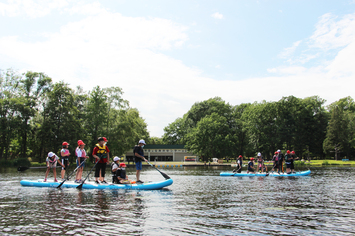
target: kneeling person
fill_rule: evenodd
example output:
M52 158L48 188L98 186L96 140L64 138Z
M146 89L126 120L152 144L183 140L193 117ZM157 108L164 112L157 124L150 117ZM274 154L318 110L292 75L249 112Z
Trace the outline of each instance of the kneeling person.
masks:
M113 176L113 183L119 184L131 182L128 180L128 176L126 174L126 164L124 163L120 163L120 161L119 157L115 157L114 160L115 161L111 164Z

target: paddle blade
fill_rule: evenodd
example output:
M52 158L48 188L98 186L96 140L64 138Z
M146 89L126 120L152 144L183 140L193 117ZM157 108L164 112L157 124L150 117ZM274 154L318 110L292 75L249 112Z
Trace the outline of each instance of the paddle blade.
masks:
M83 183L82 183L76 187L78 189L82 189Z
M65 180L57 186L57 188L61 188L61 187L66 180Z
M170 179L170 177L166 174L160 171L160 172L165 179Z

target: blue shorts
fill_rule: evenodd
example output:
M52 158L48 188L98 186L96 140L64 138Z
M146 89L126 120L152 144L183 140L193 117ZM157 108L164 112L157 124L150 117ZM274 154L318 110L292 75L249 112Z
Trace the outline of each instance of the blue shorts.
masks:
M79 165L78 160L76 160L77 168ZM85 162L84 164L79 168L85 167ZM86 159L82 160L81 159L81 164L84 160Z
M137 162L135 163L136 165L136 170L142 170L142 162Z

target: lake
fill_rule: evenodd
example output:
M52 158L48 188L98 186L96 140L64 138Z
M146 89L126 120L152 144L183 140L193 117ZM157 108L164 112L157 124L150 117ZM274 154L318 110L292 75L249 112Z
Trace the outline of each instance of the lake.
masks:
M311 168L312 172L310 176L302 177L220 177L219 172L231 170L227 167L201 167L185 167L160 169L174 179L174 184L165 189L150 191L118 190L95 190L59 189L23 187L18 183L23 179L44 179L45 169L30 169L24 172L19 172L15 169L0 169L0 200L0 235L7 235L281 235L355 235L355 168L347 167ZM148 181L157 181L165 179L155 169L148 167L143 169L141 180ZM128 176L135 180L133 169ZM49 179L54 178L50 172Z

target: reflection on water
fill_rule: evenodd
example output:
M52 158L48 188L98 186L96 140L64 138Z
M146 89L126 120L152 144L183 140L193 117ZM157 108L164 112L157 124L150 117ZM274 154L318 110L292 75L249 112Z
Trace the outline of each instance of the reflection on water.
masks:
M213 167L189 167L163 170L174 179L174 184L167 189L154 191L104 190L51 189L47 188L23 187L18 183L22 179L34 179L43 178L44 170L30 169L23 173L8 169L0 171L0 185L1 191L0 200L0 235L17 235L21 234L38 235L185 235L193 234L201 235L277 235L345 235L354 234L355 213L354 208L355 195L354 168L339 168L313 169L310 177L220 177L218 173L227 169ZM156 171L147 168L142 174L142 179L154 181L161 180L162 176Z

